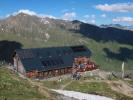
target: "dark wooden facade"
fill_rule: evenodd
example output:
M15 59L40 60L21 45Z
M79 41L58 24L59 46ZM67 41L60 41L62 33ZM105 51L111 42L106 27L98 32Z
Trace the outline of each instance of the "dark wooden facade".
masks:
M37 70L33 71L30 71L26 73L26 76L30 78L47 78L54 77L66 74L68 74L72 73L72 67L68 67L68 68L59 69L55 69L46 71L42 71L38 72Z
M98 64L97 66L94 62L90 61L91 60L87 57L78 57L74 59L73 66L67 67L68 68L56 69L46 71L42 71L38 72L37 70L35 71L31 71L26 73L26 76L32 78L38 78L36 77L43 78L47 78L54 77L66 74L69 74L77 72L82 72L94 70L98 68ZM82 67L80 66L83 65Z

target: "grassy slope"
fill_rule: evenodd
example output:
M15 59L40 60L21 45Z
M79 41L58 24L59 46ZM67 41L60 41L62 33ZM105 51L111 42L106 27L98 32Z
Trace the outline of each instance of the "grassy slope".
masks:
M114 91L109 88L108 84L104 83L105 82L101 83L97 83L93 82L91 83L87 82L89 83L85 82L87 83L74 82L72 83L65 88L68 90L72 90L88 93L97 94L107 96L113 98L115 98L117 100L131 100L133 99L129 97L122 94L118 93Z
M42 96L38 91L38 87L33 86L26 80L18 78L17 75L14 74L9 70L3 67L0 67L0 100L6 100L4 99L9 100L47 100L51 99L46 97L48 96L45 97L44 95Z
M80 80L78 81L73 81L63 89L73 91L75 91L87 93L91 94L95 94L105 96L112 98L114 98L116 100L132 100L132 98L124 95L120 93L116 92L112 90L111 89L108 85L107 83L101 82L84 82ZM66 79L68 80L62 80L61 82L55 81L44 81L44 85L48 87L48 88L61 89L62 87L63 86L71 81L69 80L71 79Z
M23 46L23 48L32 48L41 47L56 46L73 45L84 44L88 46L92 52L92 54L91 59L101 66L101 69L110 70L118 70L119 72L122 63L123 62L116 59L112 59L109 61L107 61L107 59L106 55L103 50L103 48L108 48L113 52L118 52L119 48L121 47L130 48L128 49L133 49L133 46L127 45L117 44L119 43L113 42L107 42L105 43L101 42L97 42L91 39L85 37L80 34L76 33L72 33L59 29L55 28L57 29L50 29L48 32L50 36L50 39L48 41L44 41L46 40L40 38L40 36L36 37L36 38L30 33L26 35L26 34L22 36L17 35L13 34L0 34L0 41L3 40L15 41L21 43ZM132 66L133 64L132 60L127 59L129 60L125 63L126 69L130 70L131 68L133 71L133 67Z

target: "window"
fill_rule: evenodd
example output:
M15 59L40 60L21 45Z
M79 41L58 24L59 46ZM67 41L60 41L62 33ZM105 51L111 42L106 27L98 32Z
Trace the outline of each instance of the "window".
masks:
M69 49L68 52L68 54L72 54L73 53L71 49Z
M66 50L63 50L63 54L66 55L68 54Z
M55 59L56 64L59 65L60 65L59 59Z
M55 66L56 64L57 63L53 60L51 60L52 65Z
M80 52L87 51L87 49L83 46L74 46L70 48L74 51L72 52Z
M48 60L46 61L48 66L51 66L51 64L50 60Z
M59 58L60 59L51 59L42 61L42 64L45 66L54 66L63 65L64 63L63 59Z
M47 65L46 61L42 61L42 63L44 66L48 66Z
M61 59L59 59L60 64L64 64L64 61Z
M19 53L20 57L24 59L27 58L33 58L34 56L33 52L32 51L32 50L27 49L29 50L25 50L19 51Z
M56 51L57 55L60 56L61 56L61 51L57 50Z
M47 51L46 54L48 57L51 57L51 55L49 51Z

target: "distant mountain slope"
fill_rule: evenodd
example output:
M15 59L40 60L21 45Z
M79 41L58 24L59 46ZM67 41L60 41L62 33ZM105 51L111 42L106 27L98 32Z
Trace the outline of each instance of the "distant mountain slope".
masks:
M120 29L133 31L133 26L123 26L119 24L113 24L105 25L103 24L99 26L102 28L112 27Z
M115 41L122 44L126 44L133 45L133 39L132 41L133 35L133 31L127 30L122 29L113 27L100 28L100 27L89 24L83 23L82 23L78 24L78 26L79 28L77 30L73 30L72 28L72 31L78 32L83 34L88 37L97 41L101 41L106 42L111 41Z
M87 46L92 51L92 55L91 59L101 66L101 68L106 69L115 69L120 70L121 64L124 60L126 63L127 69L133 69L132 67L133 61L132 63L133 57L133 31L125 29L125 27L123 30L122 26L118 25L114 25L101 27L94 25L89 24L76 20L72 21L68 21L57 19L47 18L49 17L42 18L35 16L22 13L17 14L19 15L11 16L3 20L0 20L0 61L7 60L11 59L11 55L14 49L17 48L34 48L38 47L59 46L63 46L76 45L83 44ZM15 42L15 44L19 44L19 47L16 47L13 42ZM125 49L120 49L123 48Z
M129 30L126 30L126 28L118 24L113 24L106 26L108 25L102 25L105 27L103 28L93 25L81 22L77 20L73 21L67 21L56 19L46 18L42 18L35 16L28 15L23 13L21 13L15 16L11 16L4 20L0 22L0 33L13 33L22 36L29 35L29 37L32 36L33 38L38 37L46 40L50 37L48 33L51 29L70 31L71 33L71 31L75 33L76 32L81 33L86 36L97 41L101 41L105 42L110 41L115 41L122 44L126 44L133 45L133 39L132 41L133 35L133 31ZM29 34L30 33L32 34Z

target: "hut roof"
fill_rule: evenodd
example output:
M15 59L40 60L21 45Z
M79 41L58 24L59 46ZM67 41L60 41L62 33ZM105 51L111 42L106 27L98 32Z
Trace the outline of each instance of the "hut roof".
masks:
M38 70L39 71L48 71L48 70L64 68L68 67L72 67L73 63L75 57L83 56L90 57L91 53L89 49L85 46L84 45L81 45L77 46L72 46L60 47L56 47L40 48L23 49L19 49L15 51L16 53L19 57L26 71Z

